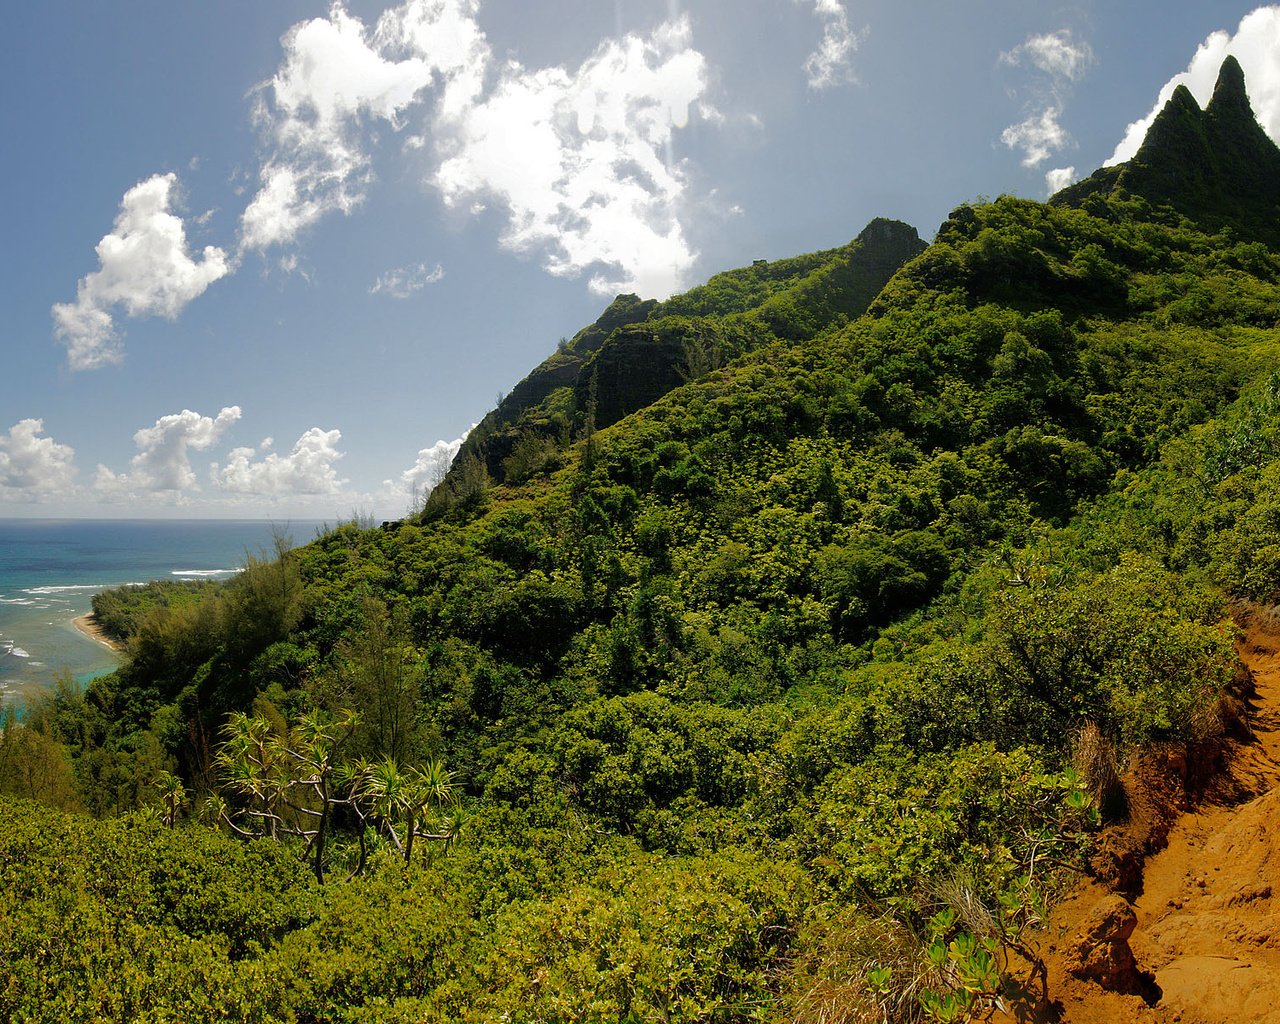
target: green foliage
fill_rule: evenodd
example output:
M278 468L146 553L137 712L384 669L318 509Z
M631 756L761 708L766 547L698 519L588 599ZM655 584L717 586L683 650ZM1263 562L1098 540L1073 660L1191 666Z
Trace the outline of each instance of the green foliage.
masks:
M269 845L242 845L205 830L171 830L137 816L102 822L56 814L29 802L0 801L0 881L7 901L0 920L0 1016L7 1020L208 1019L220 1016L259 1021L281 1020L281 984L256 957L306 917L309 894L289 856Z
M342 708L361 708L361 714L355 725L351 746L354 753L372 758L387 757L402 763L425 756L427 740L421 727L424 660L412 643L402 614L392 615L381 600L368 596L362 604L360 626L334 648L330 662L330 670L313 685L320 702L332 712Z
M73 773L71 760L65 747L54 738L48 724L21 724L11 707L0 718L0 795L35 800L60 809L77 809L80 805L78 787Z
M494 951L479 969L479 981L490 994L480 1008L515 1021L749 1020L764 1017L769 1004L760 1000L772 970L787 950L787 939L799 916L804 894L801 874L747 857L712 857L666 863L638 858L613 866L554 900L514 906L500 921Z
M1225 58L1211 100L1203 111L1185 86L1176 89L1147 132L1144 143L1132 160L1100 171L1054 196L1053 202L1100 206L1105 195L1140 196L1146 216L1152 216L1152 205L1171 220L1185 217L1212 230L1226 224L1247 237L1275 245L1278 239L1274 226L1276 208L1275 182L1280 175L1280 154L1258 123L1250 104L1241 67L1234 57Z
M848 248L736 270L662 304L623 295L504 398L476 431L421 515L380 530L350 522L204 591L157 588L104 596L102 612L128 640L126 664L85 690L64 685L0 734L0 789L105 813L150 812L96 823L21 804L0 829L0 973L0 1017L111 1016L322 1021L967 1019L1011 999L1012 968L1059 866L1080 861L1108 786L1070 773L1073 737L1089 735L1111 764L1142 744L1192 741L1215 730L1219 698L1238 668L1224 597L1280 598L1279 257L1216 202L1206 223L1106 174L1052 207L1008 197L956 209L926 251L905 227L876 221ZM1229 87L1210 124L1188 108L1173 119L1173 149L1205 135L1244 145ZM193 821L202 814L243 836L276 836L242 843Z
M198 603L216 590L216 584L210 581L159 580L138 586L120 587L99 592L92 597L92 609L98 624L109 637L123 642L138 632L144 620L156 610L162 608L175 609Z

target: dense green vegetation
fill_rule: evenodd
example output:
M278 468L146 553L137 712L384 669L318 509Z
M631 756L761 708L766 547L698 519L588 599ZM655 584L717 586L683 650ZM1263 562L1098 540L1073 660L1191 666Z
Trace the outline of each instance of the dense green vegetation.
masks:
M430 498L433 512L469 498L490 481L518 484L562 466L569 458L565 450L585 430L607 425L653 402L688 381L701 377L741 355L781 338L800 340L845 324L863 313L895 271L925 247L914 229L899 222L876 219L845 247L786 260L766 261L715 276L706 284L661 303L620 295L597 320L570 339L562 339L555 353L528 374L468 436L451 475Z
M1088 206L1091 195L1100 197L1121 193L1139 196L1176 218L1186 218L1211 231L1227 227L1238 237L1261 241L1274 248L1280 243L1280 231L1277 227L1280 210L1280 153L1254 118L1247 94L1242 69L1234 56L1226 57L1209 104L1203 111L1185 85L1176 90L1149 130L1141 148L1131 161L1103 169L1056 195L1053 202Z
M0 808L0 1017L16 1020L549 1021L960 1020L989 1006L1065 865L1080 864L1102 814L1116 814L1115 769L1144 745L1193 743L1220 730L1220 699L1237 672L1227 597L1280 598L1280 336L1280 256L1224 215L1212 189L1233 187L1229 162L1208 172L1190 209L1122 174L1045 205L1007 197L957 209L923 253L885 221L849 248L731 273L660 306L625 297L546 362L488 419L419 515L377 530L346 523L305 547L254 560L233 581L201 591L104 595L101 608L129 639L123 668L80 691L64 685L0 734L0 794L93 813L97 819L10 798ZM1233 139L1256 129L1229 67L1206 117ZM899 269L872 301L852 267L882 234ZM1144 146L1146 167L1178 159L1181 134ZM622 393L616 384L649 365L653 373Z
M198 604L202 599L211 596L217 585L209 581L157 580L141 586L122 587L97 593L92 600L92 610L98 625L108 637L120 642L126 641L140 631L145 621L159 609L177 609L184 606Z

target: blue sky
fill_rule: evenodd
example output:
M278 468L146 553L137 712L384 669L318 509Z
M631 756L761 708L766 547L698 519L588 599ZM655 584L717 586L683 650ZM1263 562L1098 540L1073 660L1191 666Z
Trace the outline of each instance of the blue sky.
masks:
M876 215L905 219L927 239L960 201L1006 193L1035 198L1137 148L1144 120L1180 80L1204 101L1225 53L1240 57L1262 125L1280 136L1280 8L1235 3L815 0L409 0L402 4L227 0L212 4L48 0L9 11L0 76L6 228L1 253L0 515L319 517L402 515L470 425L527 371L625 289L660 298L732 266L843 244Z

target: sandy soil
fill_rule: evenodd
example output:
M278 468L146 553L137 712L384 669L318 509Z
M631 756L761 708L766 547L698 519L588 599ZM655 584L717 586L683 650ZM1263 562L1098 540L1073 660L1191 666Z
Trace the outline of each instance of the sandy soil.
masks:
M123 647L118 643L107 636L98 623L93 613L75 618L72 622L75 629L87 637L118 653L123 652Z
M1147 975L1146 996L1109 993L1091 981L1078 979L1067 972L1084 920L1120 883L1089 882L1055 909L1040 949L1049 966L1052 1006L1043 1008L1038 1020L1083 1024L1272 1022L1280 1024L1280 623L1255 612L1242 614L1241 656L1253 675L1254 691L1245 708L1246 730L1224 750L1222 770L1200 794L1184 797L1184 811L1170 813L1167 844L1149 857L1128 893L1138 921L1129 943L1140 971Z

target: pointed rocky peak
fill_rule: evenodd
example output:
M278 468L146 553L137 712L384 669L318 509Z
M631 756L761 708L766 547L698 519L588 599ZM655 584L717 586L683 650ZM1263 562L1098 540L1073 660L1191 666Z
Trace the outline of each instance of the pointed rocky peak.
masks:
M659 304L653 299L643 300L633 293L624 293L617 296L594 323L578 332L568 344L568 349L578 355L584 357L595 351L614 330L646 319Z
M1182 113L1192 115L1201 113L1201 109L1194 96L1186 85L1180 83L1175 89L1160 116L1164 116L1167 112L1172 116Z
M869 243L914 245L920 241L917 229L901 221L881 217L877 217L870 221L856 238L857 242L865 244Z
M1202 110L1186 86L1179 86L1152 123L1140 149L1130 161L1104 169L1055 195L1051 202L1061 205L1081 205L1092 198L1119 192L1142 197L1156 207L1170 207L1212 232L1228 224L1242 236L1280 246L1280 150L1259 125L1249 101L1243 70L1234 56L1225 58L1210 103Z
M1179 85L1148 129L1142 145L1132 162L1146 164L1160 163L1176 152L1184 157L1194 155L1195 163L1203 163L1207 156L1204 151L1207 145L1204 129L1204 113L1186 85Z
M1212 97L1205 112L1212 117L1222 120L1233 118L1242 118L1253 123L1256 119L1247 92L1243 70L1234 56L1228 56L1222 64Z
M1234 57L1227 57L1223 64L1210 102L1205 110L1205 119L1208 126L1210 141L1222 160L1235 164L1262 165L1253 167L1254 171L1280 169L1279 151L1258 122L1248 96L1243 71Z
M876 296L899 268L927 247L914 227L901 221L885 218L875 218L861 231L852 244L848 272L857 283L846 296L847 311L850 316L857 316L867 309Z
M900 268L928 248L914 227L899 220L879 217L870 221L853 241L846 274L848 278L843 297L843 311L853 318L869 309L880 292Z

